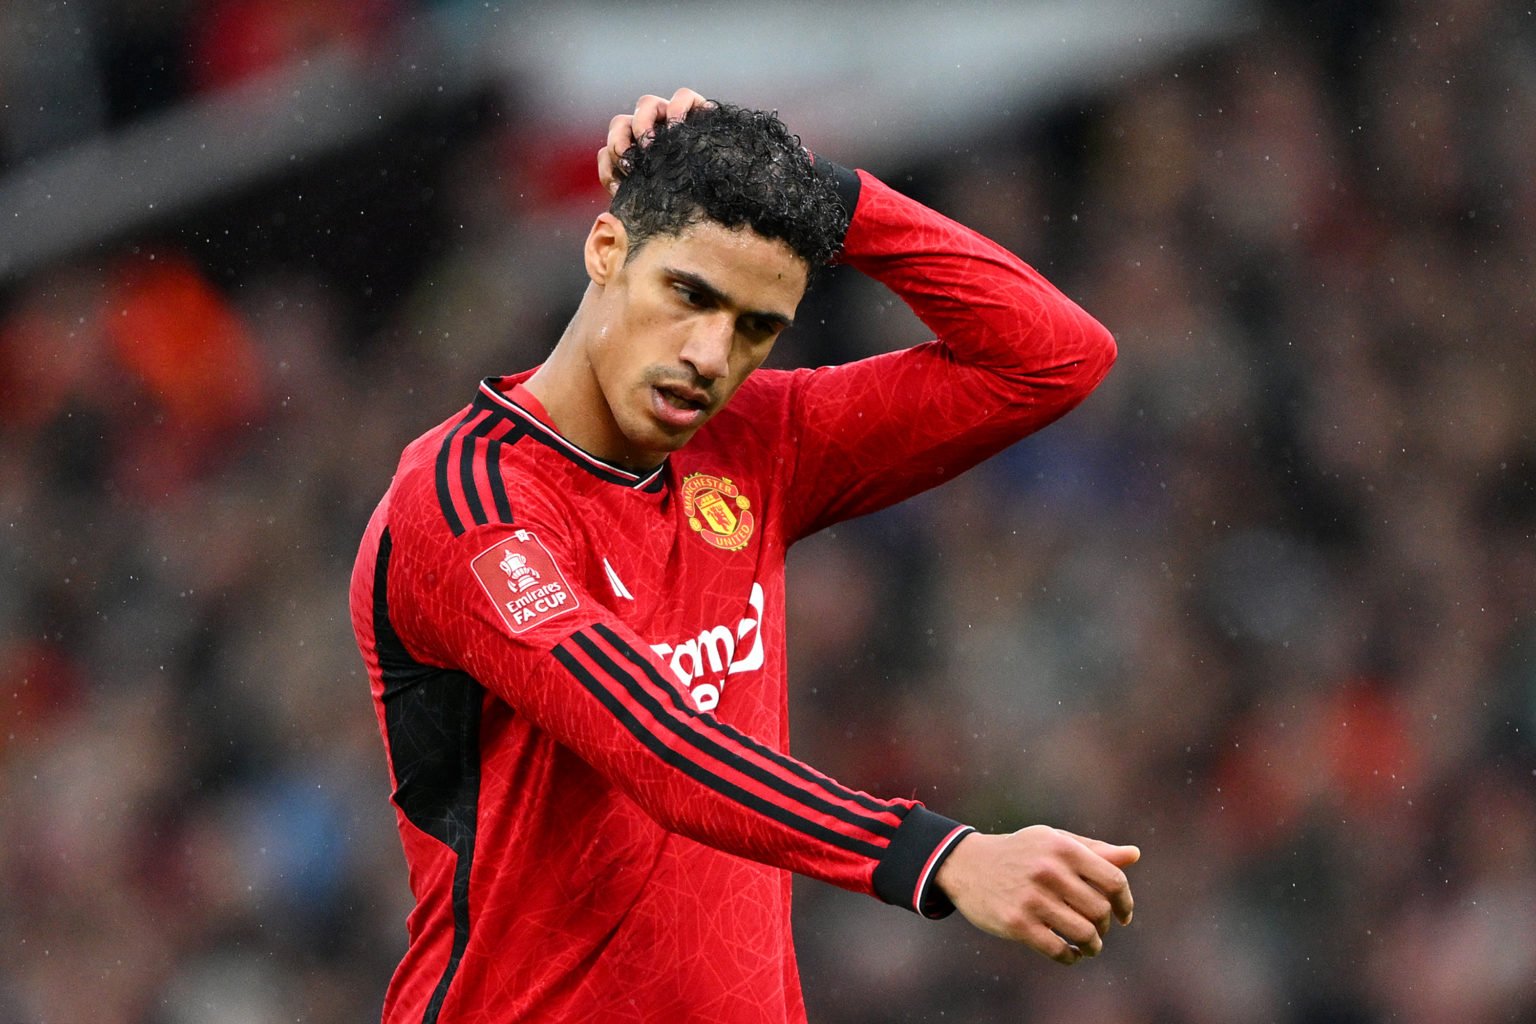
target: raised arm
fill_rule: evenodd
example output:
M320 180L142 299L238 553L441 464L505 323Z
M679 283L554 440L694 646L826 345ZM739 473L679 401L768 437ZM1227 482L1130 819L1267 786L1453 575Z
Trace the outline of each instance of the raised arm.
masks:
M884 801L853 791L693 710L642 645L619 624L600 615L581 625L568 618L547 640L550 657L502 665L506 644L491 621L467 623L479 652L473 671L486 674L514 706L522 706L668 826L705 842L939 916L954 905L976 926L1067 964L1098 953L1111 921L1129 922L1133 903L1125 870L1140 852L1039 825L1003 836L978 833L906 801ZM821 162L853 213L841 258L896 291L938 336L934 342L852 364L798 372L788 387L785 447L793 459L786 533L791 540L840 519L875 510L951 477L1069 411L1100 381L1115 358L1114 342L1106 330L1020 259L976 233L896 192L869 175ZM681 118L705 100L688 89L671 97L642 96L635 113L613 119L598 174L611 192L623 174L625 152L659 120Z
M789 535L802 536L839 520L873 511L947 480L1068 412L1099 383L1115 358L1115 343L1106 329L1024 262L994 242L886 186L865 171L853 172L823 163L854 211L841 259L884 284L904 300L937 336L934 342L844 365L802 372L791 418L797 460L794 492L801 515Z

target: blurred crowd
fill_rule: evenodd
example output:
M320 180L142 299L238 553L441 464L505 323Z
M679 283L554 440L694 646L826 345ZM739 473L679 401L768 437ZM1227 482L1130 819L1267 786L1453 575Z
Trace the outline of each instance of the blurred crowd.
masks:
M0 121L0 167L19 163L165 110L186 99L231 88L320 53L338 48L362 57L388 46L393 35L432 10L468 0L354 0L344 5L317 0L87 0L68 4L51 0L7 0L0 8L0 94L5 100Z
M1135 923L1070 972L951 920L938 925L812 882L797 886L797 935L812 1020L1165 1024L1488 1024L1536 1019L1536 278L1536 15L1513 1L1272 5L1252 32L949 149L870 169L1022 253L1115 331L1121 359L1102 388L1068 418L937 492L808 540L791 558L789 626L796 754L842 779L999 831L1042 821L1141 848ZM375 1020L410 909L382 750L347 615L345 585L362 528L406 441L469 401L476 380L541 360L581 295L577 244L597 195L550 208L529 198L570 191L530 157L527 120L489 114L446 154L422 200L431 241L383 293L345 285L321 258L212 262L195 226L132 240L0 286L0 861L0 1024L228 1024ZM171 101L243 73L260 32L219 51L215 42L271 11L351 11L358 39L408 5L232 1L163 6L158 39L236 55L126 100L103 81L100 111ZM921 339L921 327L880 289L841 271L814 290L773 365L838 361ZM6 160L40 144L8 113Z

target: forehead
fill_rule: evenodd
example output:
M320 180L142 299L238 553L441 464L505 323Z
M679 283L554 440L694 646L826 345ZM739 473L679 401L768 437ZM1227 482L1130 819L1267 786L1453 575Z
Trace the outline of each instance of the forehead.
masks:
M791 316L805 290L808 279L808 267L782 240L765 238L747 227L729 228L708 220L690 224L677 234L652 236L642 247L636 259L637 266L657 271L676 270L696 275L739 304Z

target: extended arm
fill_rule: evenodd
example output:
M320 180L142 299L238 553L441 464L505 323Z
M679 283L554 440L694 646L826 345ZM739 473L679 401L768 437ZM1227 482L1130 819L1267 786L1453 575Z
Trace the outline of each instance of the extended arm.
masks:
M406 565L411 576L433 580L429 600L408 589L374 619L388 619L402 655L412 662L462 670L512 708L519 716L579 756L665 828L719 849L852 889L933 917L945 916L953 907L934 882L934 872L957 840L970 830L909 800L884 800L850 788L697 709L646 643L575 581L568 571L578 563L565 531L554 521L540 522L525 494L518 529L489 525L458 537L408 530L398 541L386 531L379 540L384 595L389 594L389 564ZM512 569L539 581L525 591L508 587ZM358 584L381 594L377 569L374 580Z

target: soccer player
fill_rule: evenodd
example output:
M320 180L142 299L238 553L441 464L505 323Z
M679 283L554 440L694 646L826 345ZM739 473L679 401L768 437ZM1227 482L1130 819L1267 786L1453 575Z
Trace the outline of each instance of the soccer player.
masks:
M581 251L590 286L550 357L534 370L483 381L470 404L411 444L367 528L352 578L351 607L395 786L393 799L417 905L408 922L409 946L385 997L385 1022L636 1021L781 1022L805 1020L790 929L791 870L936 918L957 909L975 925L1067 964L1098 953L1113 918L1128 924L1133 906L1125 871L1139 851L1038 825L1007 835L985 835L908 799L876 797L834 780L788 754L783 561L791 543L830 524L884 507L950 478L1066 412L1102 379L1116 352L1106 330L1011 253L877 181L807 153L775 117L678 92L613 119L598 165L612 205L595 219ZM810 370L758 371L780 333L791 325L811 272L835 255L894 290L938 336L930 343L846 365Z

